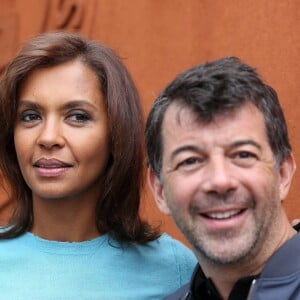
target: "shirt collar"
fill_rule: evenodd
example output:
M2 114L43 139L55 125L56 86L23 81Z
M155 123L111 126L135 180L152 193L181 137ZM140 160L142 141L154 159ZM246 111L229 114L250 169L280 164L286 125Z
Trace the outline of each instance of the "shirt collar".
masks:
M198 264L194 272L192 279L191 286L191 290L193 297L193 299L198 300L202 299L213 300L220 300L222 299L213 282L211 279L206 277L201 268L199 264ZM239 279L235 284L229 296L228 300L242 300L246 299L250 289L253 280L259 277L259 274L254 276L250 276Z

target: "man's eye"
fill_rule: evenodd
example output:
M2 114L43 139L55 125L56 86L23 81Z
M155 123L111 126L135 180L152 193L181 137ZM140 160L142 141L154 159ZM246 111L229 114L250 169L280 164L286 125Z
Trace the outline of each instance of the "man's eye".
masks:
M191 165L197 163L199 160L196 158L189 158L182 162L183 165Z
M191 157L189 158L188 158L180 162L177 166L177 168L185 169L186 170L190 170L194 168L195 168L200 165L202 161L200 161L202 160L196 157Z
M258 158L256 154L251 152L245 151L239 151L241 152L234 153L233 157L232 157L234 162L238 165L242 166L243 167L249 167L253 165L257 160Z
M236 156L238 158L245 159L250 158L254 158L255 156L254 154L246 151L241 151L243 152L238 152Z

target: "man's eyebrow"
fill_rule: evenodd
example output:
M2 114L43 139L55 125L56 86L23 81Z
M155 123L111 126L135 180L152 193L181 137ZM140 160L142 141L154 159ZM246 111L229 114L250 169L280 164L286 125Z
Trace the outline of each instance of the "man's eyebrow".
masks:
M255 147L260 150L262 149L261 145L255 141L250 139L245 139L247 140L240 140L236 141L229 145L233 148L242 146L247 145L251 145Z

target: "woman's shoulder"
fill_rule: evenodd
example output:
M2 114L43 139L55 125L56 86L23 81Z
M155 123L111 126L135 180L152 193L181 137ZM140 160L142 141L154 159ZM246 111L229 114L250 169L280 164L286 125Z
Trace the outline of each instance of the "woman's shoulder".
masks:
M196 263L196 258L190 248L189 248L180 241L171 237L171 236L166 233L164 233L157 239L158 246L160 249L169 252L173 252L174 256L178 259L186 260L191 263L195 265Z
M149 247L150 251L147 251L147 254L155 263L161 270L163 269L167 270L169 274L173 274L173 280L177 280L176 281L179 287L189 281L192 274L197 263L197 259L191 250L181 242L173 238L164 232L157 240L151 242L151 247Z
M160 237L153 241L149 242L144 245L136 246L139 248L138 252L145 256L150 260L154 260L158 262L158 261L164 264L168 264L179 265L183 268L189 270L193 269L196 264L196 258L192 251L186 246L181 242L173 238L166 233L163 233Z
M23 238L22 236L11 238L2 237L1 234L5 233L8 229L7 227L0 227L0 255L1 257L1 253L5 253L5 255L9 256L10 254L19 252L23 243Z

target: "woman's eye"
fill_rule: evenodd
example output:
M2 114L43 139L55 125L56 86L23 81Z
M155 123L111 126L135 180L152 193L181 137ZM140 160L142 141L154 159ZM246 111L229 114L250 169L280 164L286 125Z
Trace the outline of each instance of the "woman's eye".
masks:
M41 117L38 113L30 111L26 111L26 112L21 113L20 118L21 121L28 122L33 122L41 119Z
M91 120L91 119L90 115L84 112L75 112L71 113L68 117L69 120L79 123L81 123Z

